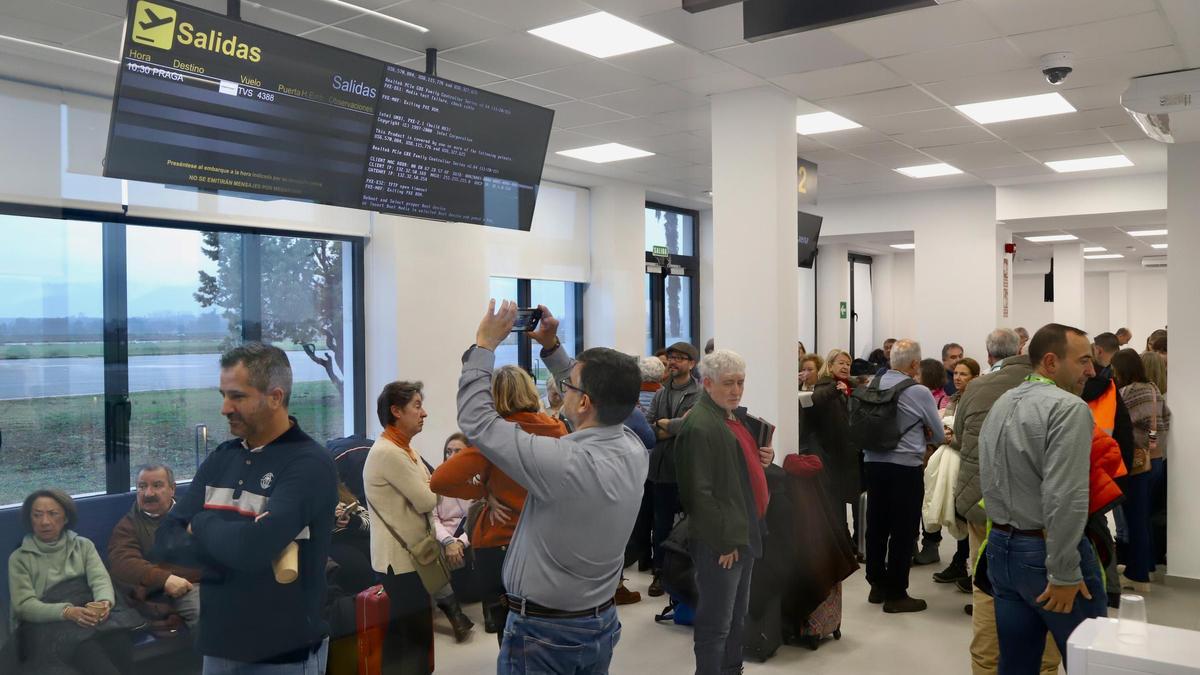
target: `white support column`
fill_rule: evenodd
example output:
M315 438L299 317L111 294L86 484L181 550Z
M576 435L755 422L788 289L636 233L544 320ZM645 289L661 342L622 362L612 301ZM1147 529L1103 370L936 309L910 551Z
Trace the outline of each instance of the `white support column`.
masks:
M1200 541L1196 526L1200 519L1200 501L1194 497L1196 477L1200 475L1200 454L1196 453L1197 440L1200 436L1200 416L1191 413L1200 407L1200 389L1188 385L1200 379L1200 360L1184 357L1169 360L1169 380L1175 385L1169 388L1169 403L1174 412L1168 441L1168 555L1170 576L1200 579ZM1200 254L1200 189L1200 143L1168 146L1168 226L1170 233L1170 255L1173 263L1168 268L1168 307L1170 339L1173 344L1187 346L1200 341L1200 312L1195 311L1195 293L1200 284L1200 265L1191 264ZM1144 340L1145 336L1135 336L1135 340Z
M774 444L780 462L784 453L795 452L798 446L798 419L796 410L797 342L799 333L797 268L796 98L774 89L758 88L711 97L713 150L714 252L712 280L716 346L731 349L746 357L748 368L744 401L752 412L778 424Z
M486 264L466 264L454 266L453 273L448 273L451 260L486 261L487 233L482 226L450 222L438 223L397 216L372 214L372 232L366 248L365 273L365 322L366 398L368 434L375 436L382 430L374 412L374 402L385 384L395 380L416 380L425 383L424 406L429 414L422 434L414 439L413 446L434 466L442 461L441 442L458 429L456 395L462 353L474 342L476 328L486 309L489 293L489 280ZM452 251L454 255L430 255L434 251Z
M1109 318L1108 323L1110 330L1115 331L1122 327L1128 327L1129 319L1128 290L1128 272L1109 272L1108 277Z
M1085 295L1084 284L1085 278L1082 245L1077 243L1054 245L1054 292L1053 315L1056 323L1072 326L1083 330L1085 314ZM1037 329L1033 327L1029 327L1031 334Z
M584 347L607 347L636 355L645 354L645 321L633 319L645 316L645 192L643 187L622 183L614 183L593 188L590 197L590 213L591 277L584 294Z

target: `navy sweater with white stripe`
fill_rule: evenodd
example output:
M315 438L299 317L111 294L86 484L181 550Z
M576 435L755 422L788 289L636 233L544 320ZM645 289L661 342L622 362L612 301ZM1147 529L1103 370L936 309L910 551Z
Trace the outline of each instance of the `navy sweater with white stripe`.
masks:
M202 606L198 647L202 654L244 662L288 663L304 660L330 631L320 612L326 590L325 569L337 501L336 468L326 451L293 422L291 428L277 439L254 451L247 449L239 438L220 444L200 466L186 495L178 501L158 530L155 552L163 560L198 562L204 571L200 586ZM299 578L291 584L278 584L273 576L272 562L293 539L299 538ZM185 531L190 523L192 536ZM256 521L261 513L270 514Z

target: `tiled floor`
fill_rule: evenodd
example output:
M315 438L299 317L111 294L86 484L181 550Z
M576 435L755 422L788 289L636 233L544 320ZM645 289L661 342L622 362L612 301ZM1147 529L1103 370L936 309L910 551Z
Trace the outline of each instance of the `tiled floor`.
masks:
M845 582L842 640L825 642L817 651L785 646L766 664L747 663L746 673L804 673L808 675L860 675L910 673L925 675L969 674L970 619L962 611L969 597L950 586L934 584L929 576L942 565L914 568L911 594L926 599L931 607L923 613L904 615L885 615L878 606L866 603L867 589L862 570ZM672 675L693 672L691 628L655 624L652 617L666 605L662 598L644 598L641 603L620 608L623 632L611 670L614 675ZM470 643L455 645L445 619L439 614L437 622L437 674L442 675L477 675L494 672L497 648L494 636L482 632L478 604L467 608L467 612L479 624ZM1155 585L1147 600L1150 622L1200 630L1200 590ZM632 572L629 587L645 593L650 577ZM942 557L947 560L954 550L952 540L942 545Z

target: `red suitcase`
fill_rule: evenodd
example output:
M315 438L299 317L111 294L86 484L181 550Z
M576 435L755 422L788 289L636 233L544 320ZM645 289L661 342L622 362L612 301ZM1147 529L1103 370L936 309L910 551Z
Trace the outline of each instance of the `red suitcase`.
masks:
M357 629L358 661L358 675L382 675L382 659L383 643L389 625L390 605L388 597L381 585L375 585L361 592L356 597L355 610Z
M797 637L802 644L813 650L817 649L821 641L829 637L839 640L841 637L840 626L842 615L842 585L838 583L823 602L805 619Z

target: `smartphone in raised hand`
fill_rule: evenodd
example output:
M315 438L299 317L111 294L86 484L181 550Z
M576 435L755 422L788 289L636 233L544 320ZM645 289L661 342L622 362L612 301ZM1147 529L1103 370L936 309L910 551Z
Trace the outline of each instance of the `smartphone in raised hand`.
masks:
M512 332L529 332L535 330L542 317L542 310L539 308L518 308L517 313L517 317L512 328Z

